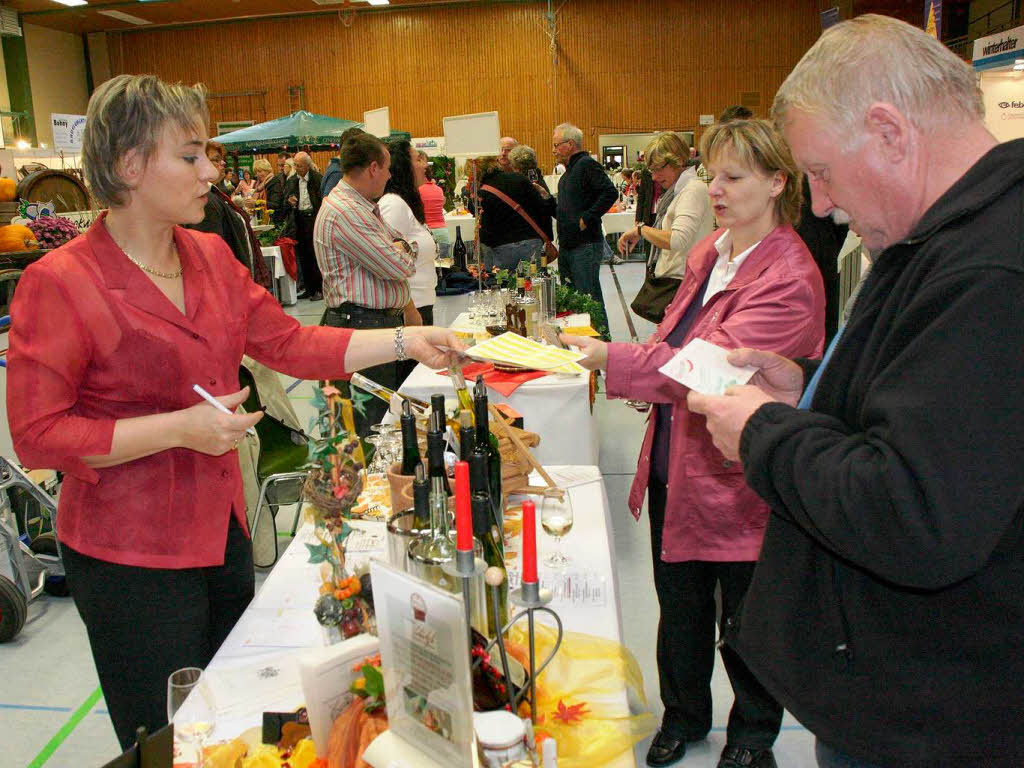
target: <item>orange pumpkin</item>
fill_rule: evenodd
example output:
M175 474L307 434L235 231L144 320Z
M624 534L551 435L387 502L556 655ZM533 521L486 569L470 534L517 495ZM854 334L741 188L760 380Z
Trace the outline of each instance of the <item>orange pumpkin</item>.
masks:
M14 224L4 226L0 226L0 253L18 252L37 249L39 245L34 234L27 226Z
M17 188L17 183L14 179L0 177L0 202L12 202L16 200L17 196L16 192Z

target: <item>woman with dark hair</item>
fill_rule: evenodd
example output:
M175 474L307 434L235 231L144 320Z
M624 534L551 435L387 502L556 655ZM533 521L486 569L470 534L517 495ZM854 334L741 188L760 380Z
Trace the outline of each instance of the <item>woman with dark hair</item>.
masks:
M416 271L409 281L413 305L405 311L405 325L433 324L433 308L437 278L435 264L437 249L435 241L425 223L426 219L423 203L417 188L426 183L426 162L421 158L408 140L388 141L388 149L391 155L390 176L383 195L378 202L381 216L386 223L401 233L416 255Z

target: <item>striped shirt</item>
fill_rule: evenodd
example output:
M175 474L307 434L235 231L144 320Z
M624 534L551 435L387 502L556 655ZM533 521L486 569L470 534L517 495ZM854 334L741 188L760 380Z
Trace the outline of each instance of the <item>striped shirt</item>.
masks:
M323 276L323 292L328 307L335 307L347 302L374 309L402 308L408 304L411 296L408 279L415 274L415 256L394 241L404 241L401 233L384 223L378 208L342 179L324 200L315 222L313 239L317 261Z

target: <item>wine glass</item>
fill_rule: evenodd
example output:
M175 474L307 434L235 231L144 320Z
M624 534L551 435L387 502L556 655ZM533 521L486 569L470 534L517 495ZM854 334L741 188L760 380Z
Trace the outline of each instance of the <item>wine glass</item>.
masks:
M215 710L210 689L202 676L204 670L194 667L188 667L172 672L168 679L167 712L169 721L174 723L174 732L176 740L193 744L197 756L194 768L203 768L203 741L213 732L215 721Z
M561 539L573 528L574 516L571 501L567 491L560 489L548 489L543 495L541 510L541 524L545 532L555 538L555 547L543 560L544 564L553 569L565 569L572 560L562 552Z

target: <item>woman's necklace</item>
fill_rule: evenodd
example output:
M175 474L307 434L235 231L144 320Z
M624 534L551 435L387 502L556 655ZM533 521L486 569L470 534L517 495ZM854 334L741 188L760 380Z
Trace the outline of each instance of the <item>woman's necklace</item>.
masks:
M128 259L134 264L146 273L165 279L178 279L183 273L183 268L181 265L175 272L165 272L157 270L141 262L126 251L123 251ZM172 244L172 248L177 255L176 244Z

